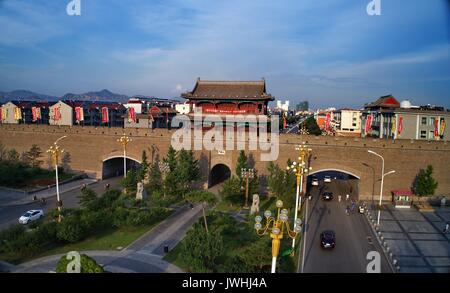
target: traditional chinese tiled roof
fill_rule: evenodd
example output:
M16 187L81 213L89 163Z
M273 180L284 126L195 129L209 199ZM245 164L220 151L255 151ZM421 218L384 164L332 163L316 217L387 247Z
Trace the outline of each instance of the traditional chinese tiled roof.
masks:
M366 108L398 108L400 107L400 103L391 95L387 95L381 97L374 102L370 103L371 104L366 105Z
M255 81L220 81L202 80L198 79L194 88L191 92L187 92L181 95L184 98L194 100L204 99L213 100L233 99L242 100L275 100L271 95L266 93L265 80Z

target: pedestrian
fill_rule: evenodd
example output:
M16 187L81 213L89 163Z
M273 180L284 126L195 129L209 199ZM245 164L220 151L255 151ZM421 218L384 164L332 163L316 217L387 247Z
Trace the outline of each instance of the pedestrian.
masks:
M341 195L338 195L338 201L341 202Z
M352 201L351 207L351 211L353 211L355 209L356 205L354 201Z
M346 201L350 200L349 199L349 194L346 194Z
M450 228L450 226L449 222L447 222L443 231L444 234L448 233Z
M347 215L349 215L349 207L347 204L346 209L347 210L345 210Z

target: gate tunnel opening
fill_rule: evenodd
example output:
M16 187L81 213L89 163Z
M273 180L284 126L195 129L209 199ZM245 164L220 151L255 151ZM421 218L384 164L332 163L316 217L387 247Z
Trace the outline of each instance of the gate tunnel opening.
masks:
M102 172L102 179L106 179L119 176L124 174L124 168L123 157L114 157L103 161ZM126 169L127 173L130 169L135 169L135 170L139 168L140 164L139 162L129 158L126 158Z
M341 170L332 170L328 169L326 170L320 170L312 173L307 176L307 193L314 194L314 188L318 188L318 193L320 194L325 191L332 191L335 196L349 194L352 199L359 200L359 177L355 175L345 171ZM318 180L317 185L313 185L313 179ZM329 177L331 182L326 182L325 177Z
M209 187L211 187L218 184L223 182L231 177L231 171L229 167L223 164L217 164L211 169L209 177Z

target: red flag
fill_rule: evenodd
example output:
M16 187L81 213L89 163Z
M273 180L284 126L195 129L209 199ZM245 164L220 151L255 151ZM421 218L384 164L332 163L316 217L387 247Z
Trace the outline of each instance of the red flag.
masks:
M287 128L287 124L286 117L285 113L283 111L283 129L286 129Z
M399 118L398 130L398 134L402 134L401 133L403 129L403 118L401 115Z
M368 115L366 120L365 131L366 135L368 133L371 127L372 117L372 115Z
M102 123L108 123L109 121L108 108L106 107L102 107Z

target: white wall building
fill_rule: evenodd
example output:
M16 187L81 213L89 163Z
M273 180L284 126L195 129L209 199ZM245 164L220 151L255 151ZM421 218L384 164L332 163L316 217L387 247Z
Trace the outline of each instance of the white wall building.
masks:
M277 100L276 108L287 112L289 109L289 100L286 100L283 104L281 100Z

